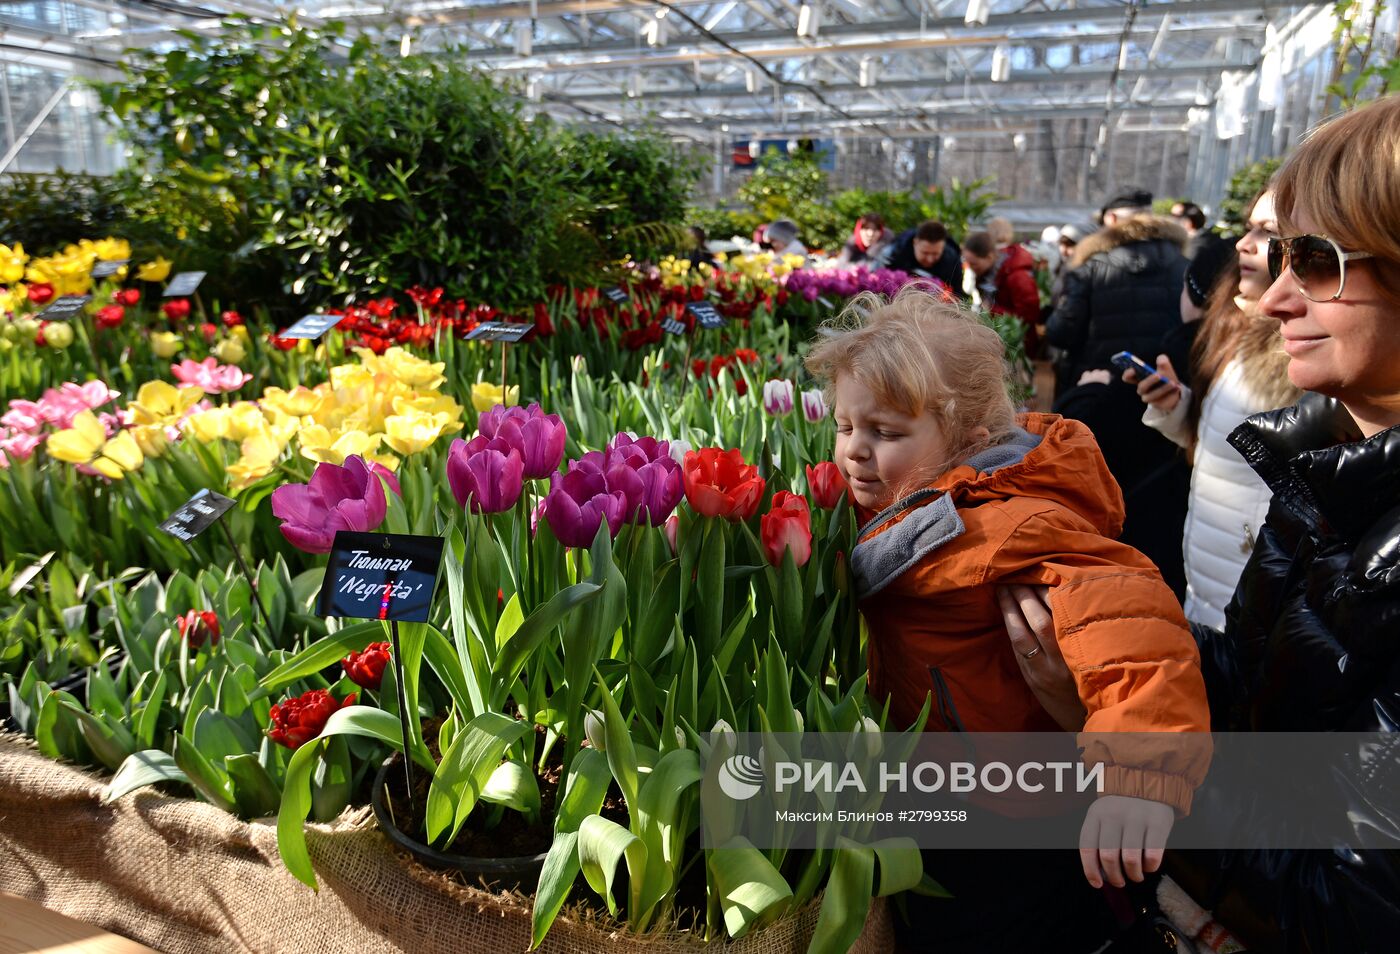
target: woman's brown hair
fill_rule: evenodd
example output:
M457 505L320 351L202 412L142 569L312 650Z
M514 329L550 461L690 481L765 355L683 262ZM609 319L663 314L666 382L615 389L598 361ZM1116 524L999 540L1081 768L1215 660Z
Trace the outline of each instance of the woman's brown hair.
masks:
M1357 264L1374 269L1381 293L1400 306L1400 193L1400 95L1392 95L1339 116L1315 128L1275 176L1276 215L1285 236L1299 235L1298 219L1305 216L1319 232L1333 239L1345 250L1370 252L1376 257Z

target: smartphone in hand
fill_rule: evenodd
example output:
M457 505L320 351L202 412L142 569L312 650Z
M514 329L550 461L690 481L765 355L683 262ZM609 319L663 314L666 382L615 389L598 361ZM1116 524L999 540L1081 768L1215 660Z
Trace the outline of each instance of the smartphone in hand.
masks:
M1120 372L1131 370L1137 373L1140 378L1155 378L1174 388L1179 388L1178 383L1160 374L1156 369L1134 354L1128 351L1122 351L1113 355L1110 359L1112 365Z

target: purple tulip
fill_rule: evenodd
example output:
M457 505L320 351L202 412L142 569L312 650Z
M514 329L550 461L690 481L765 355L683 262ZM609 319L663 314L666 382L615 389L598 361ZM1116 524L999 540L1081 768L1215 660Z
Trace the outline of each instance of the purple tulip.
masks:
M577 466L571 465L567 473L553 476L550 491L545 500L545 518L558 540L567 547L590 547L600 525L606 521L610 534L615 537L623 522L627 505L627 495L620 490L610 490L608 480L601 469L591 465Z
M544 414L538 404L531 404L527 408L498 406L480 414L478 424L479 433L482 437L501 440L519 451L523 460L524 479L545 479L557 472L562 461L567 437L566 426L557 414Z
M521 452L502 440L479 436L470 442L455 439L450 448L446 468L449 486L458 504L476 514L507 511L516 504L522 493L524 464Z
M623 433L617 435L608 452L608 464L606 471L610 488L624 490L628 496L628 507L624 518L629 522L645 522L655 527L663 525L684 495L682 467L670 456L670 444L648 436L635 439ZM619 467L629 473L619 473Z
M401 494L399 483L392 473L379 464L368 464L359 456L348 456L342 466L323 462L318 464L308 484L288 484L274 490L271 502L274 515L283 521L280 529L286 539L299 549L311 553L325 553L331 550L335 534L339 530L369 532L379 528L387 513L387 499L379 477L384 476L394 493Z

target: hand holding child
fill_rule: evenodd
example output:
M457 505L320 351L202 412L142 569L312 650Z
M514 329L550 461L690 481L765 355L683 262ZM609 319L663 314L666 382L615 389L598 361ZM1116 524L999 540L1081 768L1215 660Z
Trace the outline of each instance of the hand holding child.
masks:
M1174 808L1162 803L1133 797L1108 795L1097 799L1086 815L1080 838L1080 856L1086 878L1093 888L1102 888L1105 882L1121 888L1125 885L1125 878L1137 882L1143 881L1145 873L1155 872L1161 865L1167 840L1175 820Z

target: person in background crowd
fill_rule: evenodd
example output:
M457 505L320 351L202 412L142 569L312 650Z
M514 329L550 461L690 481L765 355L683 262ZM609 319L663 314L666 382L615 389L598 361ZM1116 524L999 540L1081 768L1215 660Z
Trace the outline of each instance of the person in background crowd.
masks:
M1248 216L1249 231L1238 242L1239 269L1219 280L1194 347L1193 386L1183 385L1168 354L1159 354L1154 361L1162 380L1125 372L1124 379L1137 385L1139 395L1148 406L1142 421L1192 453L1194 466L1183 543L1187 587L1185 609L1188 619L1219 630L1225 627L1225 611L1268 512L1271 491L1227 440L1228 435L1249 416L1292 404L1301 394L1287 378L1288 355L1284 351L1277 321L1258 313L1258 300L1268 288L1267 242L1277 236L1273 192L1265 192L1254 202Z
M691 225L687 230L692 241L692 247L686 256L693 268L701 264L714 265L715 260L713 255L707 247L707 236L705 230L699 226Z
M1072 258L1072 270L1065 276L1061 297L1047 322L1047 339L1065 353L1057 372L1057 396L1077 384L1085 370L1109 369L1111 355L1123 350L1154 353L1163 335L1180 323L1180 294L1188 261L1182 253L1187 234L1171 220L1151 216L1152 193L1128 189L1114 194L1102 209L1105 228L1079 243Z
M845 244L843 250L836 263L838 267L848 267L860 264L871 264L878 261L884 256L886 249L894 239L894 233L886 227L883 217L877 213L866 213L857 220L850 239Z
M969 297L963 289L963 269L960 246L949 235L945 226L936 220L927 220L916 227L900 234L889 244L887 256L880 266L926 277L931 277L943 283L953 295L964 300Z
M1063 350L1057 362L1055 412L1085 423L1094 434L1125 499L1126 518L1121 539L1144 553L1157 565L1168 584L1180 597L1185 594L1185 573L1181 544L1190 486L1190 467L1175 444L1143 425L1135 391L1111 369L1111 356L1120 351L1156 355L1165 333L1180 326L1180 291L1187 262L1181 251L1187 239L1183 230L1168 219L1150 216L1151 193L1126 190L1113 195L1103 209L1104 228L1078 243L1047 326L1048 341Z
M1063 274L1068 271L1076 248L1085 236L1082 229L1072 224L1067 224L1058 229L1057 247L1059 255L1059 261L1053 277L1059 282Z
M765 231L765 237L776 256L787 256L794 255L802 258L802 268L806 263L808 252L806 248L798 238L799 230L795 223L787 219L779 219L769 224Z
M1037 329L1040 313L1040 297L1034 274L1035 263L1029 252L1020 245L1012 244L998 249L990 232L979 231L967 235L962 252L963 262L974 276L983 307L994 313L1015 315L1026 325L1025 340L1027 353L1035 358L1039 353L1039 340Z
M995 217L987 221L986 232L990 235L997 249L1006 248L1015 242L1015 232L1014 227L1010 220L1004 217Z
M1400 164L1377 160L1400 153L1400 97L1390 96L1329 121L1312 132L1278 172L1273 187L1279 237L1268 240L1269 286L1256 305L1260 314L1279 322L1289 381L1305 392L1294 406L1252 416L1227 438L1273 493L1272 505L1225 615L1224 631L1195 626L1216 732L1341 732L1374 734L1372 742L1357 738L1350 768L1334 776L1296 772L1348 836L1332 850L1268 849L1168 852L1167 869L1188 893L1242 940L1251 952L1392 952L1400 932L1400 841L1394 815L1395 738L1400 726L1400 369ZM1076 691L1076 665L1053 655L1060 619L1036 589L1012 586L997 595L1026 682L1050 712L1065 712ZM1060 726L1074 732L1081 721L1069 716Z
M1184 253L1193 266L1188 271L1183 292L1183 309L1188 300L1199 316L1203 313L1208 295L1222 274L1229 272L1233 261L1234 248L1231 243L1207 228L1207 217L1200 207L1190 202L1178 202L1173 205L1171 215L1186 232L1189 239Z
M1091 436L1080 424L1049 415L1016 416L1007 392L1004 346L971 310L910 286L889 302L868 294L848 305L860 326L814 343L806 367L829 389L836 425L835 461L847 483L862 528L849 564L867 626L870 698L888 706L891 727L917 726L930 693L935 700L924 730L968 733L1053 731L1057 723L1028 690L1007 644L993 588L1003 582L1044 583L1074 622L1062 650L1084 666L1080 690L1092 732L1206 732L1206 703L1193 643L1178 605L1146 558L1114 538L1122 517L1120 496ZM1097 848L1092 865L1071 850L1010 853L975 851L925 853L927 872L952 893L952 900L909 897L906 949L945 952L1091 952L1101 947L1114 928L1098 889L1107 870L1117 873L1120 860L1140 882L1147 827L1165 835L1205 774L1207 758L1184 739L1167 754L1095 745L1110 780L1085 819L1082 837ZM1018 916L1000 916L1014 897Z

